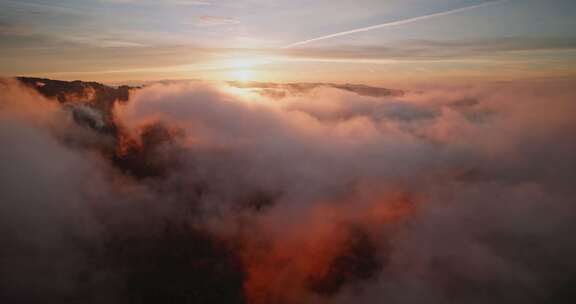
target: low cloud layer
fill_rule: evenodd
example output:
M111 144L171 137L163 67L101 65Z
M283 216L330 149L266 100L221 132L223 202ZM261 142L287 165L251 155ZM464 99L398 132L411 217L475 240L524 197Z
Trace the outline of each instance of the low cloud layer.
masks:
M320 85L302 90L281 86L243 87L202 82L152 85L130 92L130 99L95 103L94 94L63 94L60 101L44 97L13 79L0 82L0 239L5 249L0 252L0 300L12 303L69 302L96 303L426 303L549 303L574 298L573 289L576 279L575 245L572 240L575 218L576 143L571 139L576 128L574 92L567 83L522 83L475 87L436 87L387 96L354 93L354 87Z

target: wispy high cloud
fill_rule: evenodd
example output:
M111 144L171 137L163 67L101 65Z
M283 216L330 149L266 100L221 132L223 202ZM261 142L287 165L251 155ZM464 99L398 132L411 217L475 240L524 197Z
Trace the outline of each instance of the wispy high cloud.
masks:
M231 17L215 16L205 15L198 18L197 23L198 25L207 26L211 26L228 25L241 23L238 20Z
M17 24L12 24L0 22L0 35L20 36L24 36L32 34L32 30L31 27L23 25Z
M284 46L284 48L289 48L307 44L314 42L348 35L357 33L370 31L383 28L392 27L403 25L434 18L451 15L470 10L489 6L500 3L508 1L509 0L498 0L496 1L492 1L470 6L463 7L437 13L421 16L390 22L355 29L322 36L306 40L301 41Z
M205 0L161 0L156 2L164 3L180 5L195 5L200 6L209 5L213 4L209 1ZM118 3L132 3L141 2L143 1L133 0L99 0L103 2Z
M200 6L207 5L211 5L211 2L209 1L191 0L171 0L174 4L187 5L196 5Z
M505 39L486 39L450 40L412 40L400 41L387 45L366 45L362 46L342 45L326 48L322 47L296 48L284 49L280 52L290 57L303 58L361 59L413 60L425 60L429 59L438 60L465 58L474 58L488 56L502 55L519 52L554 51L576 50L576 38L544 38L512 37Z

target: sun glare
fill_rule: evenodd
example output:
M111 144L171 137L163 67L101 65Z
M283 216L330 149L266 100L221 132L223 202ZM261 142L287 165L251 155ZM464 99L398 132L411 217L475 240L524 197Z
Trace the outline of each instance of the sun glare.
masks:
M253 80L254 76L254 72L251 70L237 70L233 72L233 74L234 80L238 81L245 82Z

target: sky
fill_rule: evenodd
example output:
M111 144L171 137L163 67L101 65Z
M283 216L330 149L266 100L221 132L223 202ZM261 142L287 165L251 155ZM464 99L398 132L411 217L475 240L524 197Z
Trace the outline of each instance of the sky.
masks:
M501 81L509 79L575 77L576 71L576 0L506 0L502 1L468 0L314 0L91 0L0 0L0 75L5 76L36 76L60 79L96 80L111 83L122 83L168 79L193 79L290 82L348 82L372 84L384 84L389 82L477 79Z

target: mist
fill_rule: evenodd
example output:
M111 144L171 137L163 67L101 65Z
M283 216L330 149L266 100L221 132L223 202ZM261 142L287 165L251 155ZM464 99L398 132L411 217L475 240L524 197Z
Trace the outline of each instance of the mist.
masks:
M392 94L360 94L356 88L320 85L300 90L284 86L241 87L230 83L186 82L154 84L131 90L127 96L103 103L87 88L81 95L68 93L54 99L15 79L0 80L0 263L0 299L7 303L75 302L84 303L339 303L550 303L574 298L576 245L571 238L576 225L575 94L569 82L523 82L470 86L434 86Z

